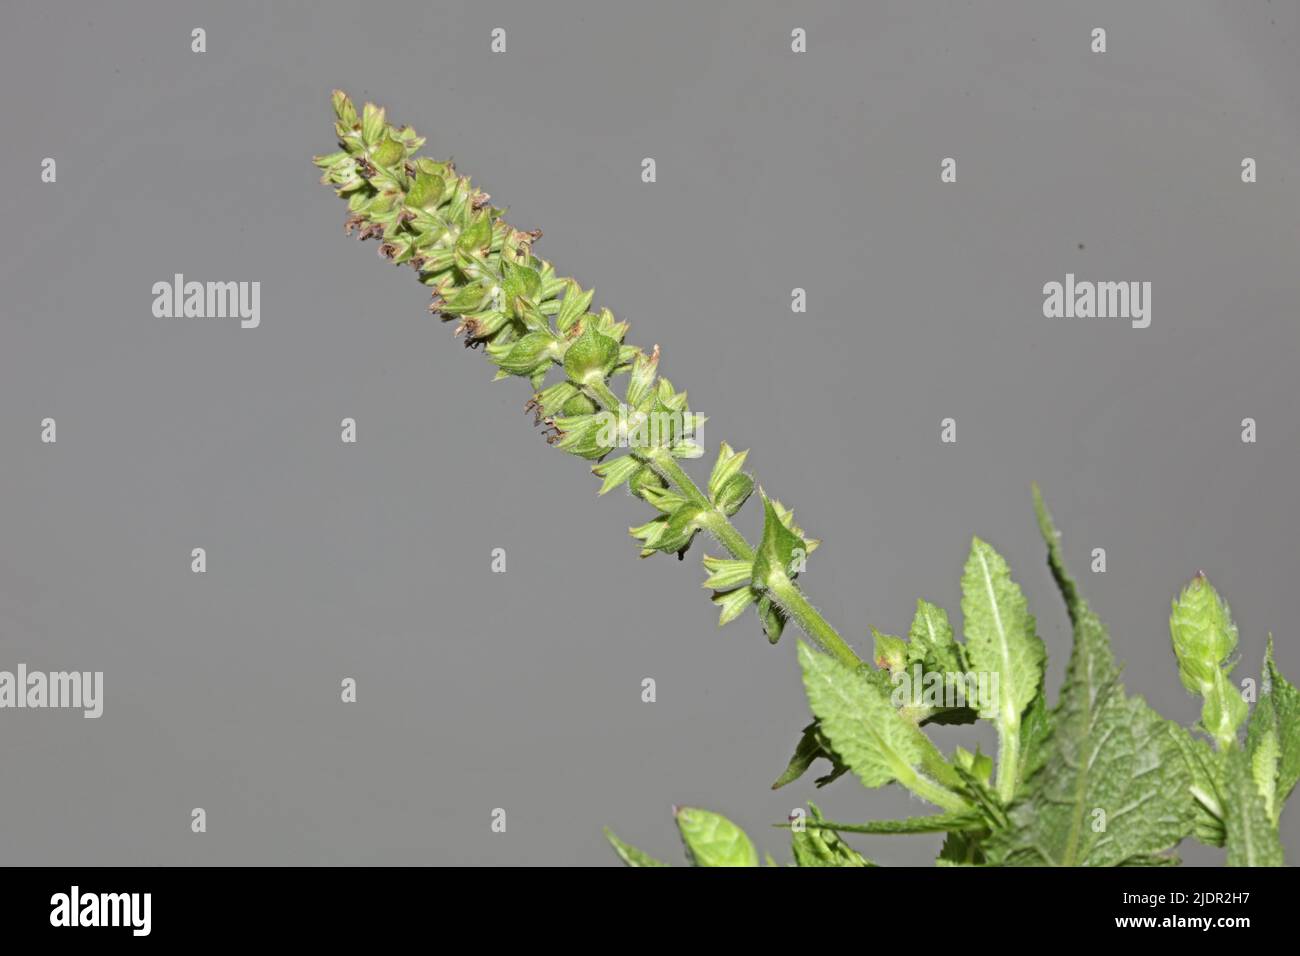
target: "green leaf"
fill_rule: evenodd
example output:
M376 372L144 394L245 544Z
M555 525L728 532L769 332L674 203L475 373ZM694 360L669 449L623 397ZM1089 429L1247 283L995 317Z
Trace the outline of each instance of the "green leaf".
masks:
M581 385L588 385L602 381L613 369L618 358L619 346L616 340L597 331L593 325L588 325L581 336L568 347L564 359L564 369L569 379Z
M1021 735L1021 763L1017 790L1042 764L1046 760L1047 744L1050 738L1052 712L1048 709L1045 697L1040 694L1026 711L1022 718Z
M956 643L947 612L942 608L923 599L918 599L916 612L909 633L909 662L922 662L926 671L955 672L966 672L966 668L961 647Z
M1017 749L1021 715L1041 690L1046 653L1021 588L1013 581L1005 560L987 543L975 537L962 579L962 606L966 644L966 659L974 671L998 675L998 699L995 719L1001 742L999 776L1003 773L1002 756L1011 746Z
M731 821L719 814L697 808L683 807L675 809L676 822L692 865L700 867L755 867L759 865L758 853L747 835Z
M1189 772L1194 803L1194 834L1200 842L1213 846L1223 846L1225 842L1223 774L1224 770L1223 754L1215 751L1205 739L1193 736L1180 726L1174 733Z
M668 865L618 838L607 826L604 830L605 837L621 860L629 867L664 867Z
M1125 696L1106 630L1079 592L1063 561L1059 535L1036 485L1033 489L1040 530L1048 549L1048 561L1074 626L1074 645L1058 707L1049 714L1027 713L1023 727L1025 792L1009 809L1010 826L990 838L987 847L989 862L1025 865L1118 865L1163 854L1191 831L1195 814L1189 766L1183 750L1182 729L1159 716L1140 699Z
M833 829L816 825L821 823L823 818L819 808L810 802L808 806L812 818L802 830L792 829L792 847L796 865L800 867L867 867L876 865L842 841Z
M1243 749L1232 747L1224 753L1225 764L1224 783L1225 797L1227 862L1228 866L1271 867L1284 865L1283 850L1276 825L1268 813L1264 797L1256 786L1251 770L1250 759Z
M1273 787L1272 814L1274 820L1278 819L1284 804L1300 778L1300 691L1286 680L1275 663L1273 641L1270 634L1265 657L1260 695L1248 726L1247 747L1253 761L1262 748L1271 746L1265 742L1270 735L1274 738L1276 751L1276 773Z
M1072 624L1077 623L1083 603L1075 583L1069 572L1064 560L1059 532L1045 503L1038 486L1035 482L1031 487L1036 515L1040 533L1048 549L1048 564L1066 605Z
M779 789L800 778L811 766L816 759L824 759L833 765L829 773L815 780L815 785L819 788L828 784L849 770L833 752L820 731L819 722L815 720L804 728L794 753L780 777L772 784L771 789Z
M1026 793L1009 810L1011 827L992 836L986 848L990 862L1016 865L1113 866L1134 858L1158 854L1174 846L1192 830L1193 811L1189 772L1175 736L1179 729L1153 711L1139 698L1125 696L1106 631L1081 600L1073 651L1041 768L1028 780Z
M822 825L840 832L887 835L898 835L981 830L985 824L980 814L973 812L936 814L895 820L873 821L857 824L826 822Z
M955 830L947 834L936 862L936 866L978 866L985 862L980 834Z
M860 670L851 669L833 658L813 651L806 643L799 642L798 653L810 706L836 754L867 787L880 787L896 780L926 799L950 810L965 809L964 802L943 788L941 777L953 772L925 734L896 710L883 689Z
M752 579L755 587L761 589L769 587L771 582L786 579L791 575L791 566L795 559L807 555L807 547L803 539L791 531L781 519L771 500L764 495L764 526L762 539L755 553Z

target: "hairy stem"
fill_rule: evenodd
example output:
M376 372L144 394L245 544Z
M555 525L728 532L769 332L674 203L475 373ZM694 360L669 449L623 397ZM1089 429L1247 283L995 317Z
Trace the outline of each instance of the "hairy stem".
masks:
M777 602L819 646L843 663L854 668L861 666L863 662L837 632L807 600L799 588L787 578L783 576L769 587Z

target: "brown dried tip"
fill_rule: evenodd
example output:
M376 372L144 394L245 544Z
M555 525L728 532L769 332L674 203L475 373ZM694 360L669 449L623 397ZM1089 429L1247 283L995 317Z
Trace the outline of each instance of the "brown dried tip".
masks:
M345 220L344 227L346 235L351 235L352 231L365 223L365 218L359 214L354 213L350 213Z
M481 191L476 193L472 201L472 209L477 210L483 207L490 199L490 194Z
M542 424L546 425L546 430L550 430L553 434L545 435L545 439L548 444L553 445L563 437L565 433L555 425L554 417L548 417L542 420Z

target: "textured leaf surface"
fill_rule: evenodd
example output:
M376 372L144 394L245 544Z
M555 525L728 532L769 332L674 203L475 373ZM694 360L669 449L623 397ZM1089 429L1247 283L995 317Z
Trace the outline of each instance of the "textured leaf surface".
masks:
M1277 827L1269 816L1263 796L1258 789L1252 776L1249 756L1242 749L1235 748L1225 753L1225 773L1224 777L1227 862L1229 866L1283 866L1283 853Z
M871 821L855 824L827 821L817 824L840 832L887 835L933 833L956 831L977 830L984 826L983 818L976 812L963 813L945 813L894 820Z
M818 654L801 641L798 652L810 706L836 753L867 787L880 787L897 780L914 789L923 767L930 769L943 760L925 734L896 710L880 686L858 670L851 669L828 655Z
M819 808L809 803L810 819L806 829L792 831L792 849L796 864L800 867L866 867L876 865L842 841L833 829L813 825L823 823L823 818Z
M1194 813L1189 769L1176 735L1182 730L1158 715L1141 698L1125 696L1106 630L1079 594L1062 560L1058 536L1045 507L1036 493L1040 527L1049 550L1049 562L1074 624L1074 645L1060 700L1050 719L1051 728L1041 745L1040 765L1026 783L1026 793L1009 809L1009 827L991 836L987 849L990 862L1025 865L1118 865L1163 853L1191 832Z
M1223 754L1214 750L1206 739L1194 736L1181 726L1174 734L1188 768L1194 802L1194 831L1197 839L1208 845L1223 846L1226 838L1223 817L1224 796L1222 791L1223 769Z
M663 867L668 865L618 838L609 828L605 828L604 833L606 838L622 861L629 867Z
M759 865L759 858L755 847L743 830L722 815L697 808L684 807L676 809L676 821L692 865L702 867L755 867Z
M1250 722L1247 737L1247 749L1253 757L1258 753L1269 733L1273 735L1277 752L1273 816L1277 819L1283 804L1300 778L1300 691L1286 680L1277 667L1273 654L1273 642L1270 636L1264 664L1260 696Z
M829 761L832 765L830 772L814 781L817 787L822 787L836 779L848 770L831 750L820 730L819 723L815 720L804 728L794 753L780 777L773 783L771 789L779 789L800 778L811 766L814 761L820 758Z
M988 544L977 538L973 542L962 580L962 606L967 660L975 671L998 674L999 683L998 726L1018 726L1020 716L1040 691L1046 652L1023 594L1012 578L1005 560Z

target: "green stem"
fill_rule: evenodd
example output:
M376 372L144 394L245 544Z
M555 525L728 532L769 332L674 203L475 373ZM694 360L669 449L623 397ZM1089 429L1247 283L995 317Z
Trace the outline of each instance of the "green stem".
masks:
M777 602L821 648L848 666L856 668L862 665L862 661L838 633L807 600L797 586L782 575L779 580L769 583L770 591Z
M617 414L622 403L615 394L602 379L588 384L584 388L588 397L602 405L610 412Z
M727 515L713 504L667 449L658 447L634 452L637 456L678 489L680 493L702 509L700 522L735 559L753 562L755 552L743 535L731 522ZM862 661L828 621L810 604L796 585L787 579L780 587L772 589L776 602L792 616L803 631L824 650L850 667L859 667ZM622 403L604 381L584 385L584 393L608 410L616 412Z
M971 805L955 793L920 774L914 772L909 779L900 778L900 782L918 796L937 806L954 813L963 813L971 810Z
M1017 784L1020 750L1020 726L1018 720L1014 724L1008 723L1000 728L1000 743L996 784L998 795L1004 805L1009 805L1014 796Z

